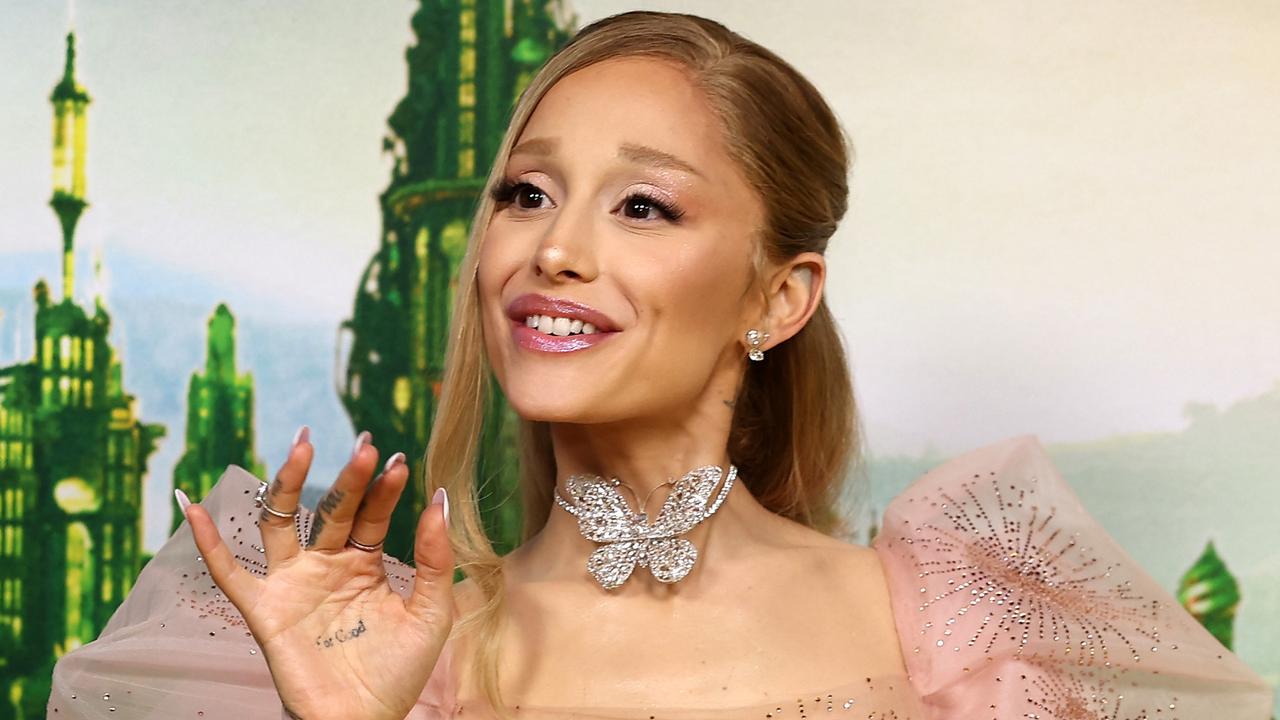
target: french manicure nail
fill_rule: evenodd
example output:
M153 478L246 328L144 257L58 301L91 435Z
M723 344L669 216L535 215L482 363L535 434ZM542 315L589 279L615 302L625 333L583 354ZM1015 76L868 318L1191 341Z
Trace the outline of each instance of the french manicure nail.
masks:
M309 427L306 425L302 425L296 432L291 444L291 448L296 446L303 442L309 442Z
M187 509L191 503L188 497L181 489L175 488L174 491L175 497L185 517Z
M354 459L359 453L362 448L371 441L371 434L367 431L363 431L357 436L352 453L352 459Z
M442 485L435 492L433 497L432 504L443 504L443 515L446 528L449 528L449 505L447 492Z
M388 459L384 466L384 472L387 472L398 463L401 463L405 461L405 454L402 452L397 452Z

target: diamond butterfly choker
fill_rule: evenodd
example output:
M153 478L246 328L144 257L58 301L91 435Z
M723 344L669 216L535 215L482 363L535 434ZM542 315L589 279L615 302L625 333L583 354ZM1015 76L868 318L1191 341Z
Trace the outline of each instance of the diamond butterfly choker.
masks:
M674 486L652 524L648 523L644 506L636 514L616 488L620 485L630 488L616 479L607 480L597 475L572 475L567 480L568 501L557 491L555 497L556 503L577 518L580 532L588 540L605 544L594 551L588 559L587 568L603 588L610 590L622 585L631 575L636 565L649 568L650 574L663 583L675 583L687 575L697 558L697 548L688 540L677 536L685 534L715 512L724 500L737 475L737 467L730 465L728 475L710 507L706 504L723 474L721 467L709 465L694 469L677 481L667 481Z

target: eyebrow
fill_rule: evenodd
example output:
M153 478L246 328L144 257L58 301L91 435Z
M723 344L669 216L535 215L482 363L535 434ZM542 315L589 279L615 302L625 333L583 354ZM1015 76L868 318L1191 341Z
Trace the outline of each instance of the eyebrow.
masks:
M618 157L625 160L654 167L674 169L705 178L693 165L674 155L650 146L633 143L624 143L619 147ZM524 154L545 157L551 155L559 143L558 138L531 138L512 148L511 155Z

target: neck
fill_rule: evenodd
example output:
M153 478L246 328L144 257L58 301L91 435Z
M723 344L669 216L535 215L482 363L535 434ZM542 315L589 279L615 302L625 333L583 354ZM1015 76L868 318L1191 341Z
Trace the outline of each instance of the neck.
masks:
M689 413L672 413L664 419L610 424L581 424L553 423L550 428L557 470L555 491L567 500L571 498L566 488L566 479L575 474L598 475L608 479L616 478L634 491L635 495L619 489L633 510L646 510L652 522L672 488L662 486L700 466L718 465L724 472L711 494L714 499L728 475L730 462L727 449L733 409L722 397L712 396ZM717 511L681 537L693 542L700 555L689 575L672 585L655 580L646 568L637 567L622 586L606 592L612 595L639 593L669 595L697 587L706 577L707 567L724 562L723 558L745 552L750 540L759 538L773 514L758 503L740 479L736 480ZM510 580L536 582L559 581L597 585L586 569L587 558L600 545L581 536L577 518L552 502L544 528L506 557ZM641 509L640 505L647 496L650 502Z
M644 497L672 479L677 479L696 467L707 465L717 465L727 470L729 460L727 452L728 434L727 423L721 428L696 427L695 423L663 425L655 423L645 426L611 427L557 424L550 426L557 470L557 488L563 492L567 477L577 474L599 475L609 479L616 478ZM659 489L654 496L663 495Z

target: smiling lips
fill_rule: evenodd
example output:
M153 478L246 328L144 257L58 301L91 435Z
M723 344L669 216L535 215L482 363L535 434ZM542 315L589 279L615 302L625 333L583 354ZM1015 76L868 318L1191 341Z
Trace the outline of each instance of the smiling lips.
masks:
M593 347L620 331L616 324L604 314L588 306L571 301L552 298L536 294L526 294L518 297L507 307L507 314L512 323L512 335L517 345L526 349L543 352L571 352Z

